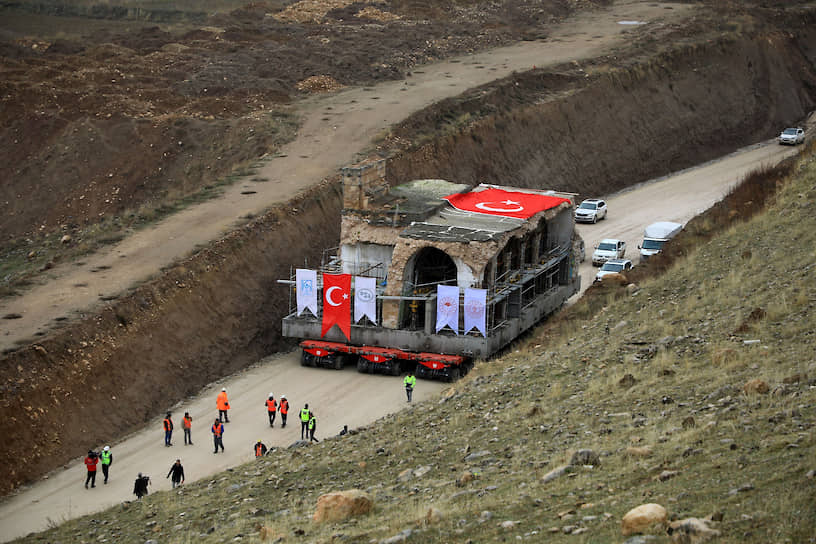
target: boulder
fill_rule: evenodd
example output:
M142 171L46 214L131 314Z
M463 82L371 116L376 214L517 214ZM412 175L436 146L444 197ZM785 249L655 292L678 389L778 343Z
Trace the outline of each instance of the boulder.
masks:
M627 456L632 457L649 457L653 454L652 448L648 446L639 447L631 446L626 448L625 452Z
M652 503L648 503L639 506L631 510L623 516L621 524L621 530L623 537L636 533L641 533L656 525L665 525L667 520L667 512L665 508L658 504Z
M373 507L373 500L369 494L359 489L350 489L352 490L332 492L322 495L318 498L316 510L313 516L314 521L318 522L333 521L340 521L351 517L363 515L369 513Z
M607 285L611 285L620 286L627 285L629 282L625 275L618 273L611 273L604 275L601 279L601 284L606 286Z
M596 466L600 464L600 458L597 453L590 449L582 449L575 452L572 456L569 465L574 466L591 465Z

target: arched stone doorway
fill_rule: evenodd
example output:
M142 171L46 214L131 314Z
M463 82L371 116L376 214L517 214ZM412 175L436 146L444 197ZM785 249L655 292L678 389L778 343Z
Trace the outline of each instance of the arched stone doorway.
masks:
M456 263L446 252L434 247L424 247L418 251L410 259L405 266L403 296L419 296L434 293L437 285L456 285L458 276ZM425 301L411 300L402 304L401 311L400 327L415 330L422 330L425 326Z

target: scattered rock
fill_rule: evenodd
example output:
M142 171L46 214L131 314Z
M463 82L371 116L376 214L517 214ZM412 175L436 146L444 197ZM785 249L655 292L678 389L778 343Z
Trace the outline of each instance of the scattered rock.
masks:
M719 531L709 528L707 521L696 518L689 518L671 522L667 530L673 544L700 544L720 535Z
M282 541L285 539L285 535L281 533L276 532L273 528L266 526L262 526L259 530L259 537L261 541Z
M571 471L571 465L564 465L553 469L543 476L541 480L542 483L547 483L558 478Z
M665 525L667 520L667 512L665 508L658 504L652 503L647 503L639 506L629 511L623 516L621 524L621 531L623 536L627 536L634 533L641 533L651 528L656 525Z
M754 485L750 483L745 483L747 484L743 484L736 488L731 489L728 494L731 495L735 495L739 493L744 492L750 491L754 489Z
M68 244L72 241L72 237L70 235L66 234L61 237L60 242L63 244Z
M687 429L695 427L696 424L694 419L692 416L688 416L683 420L681 424L683 428L683 429Z
M483 450L471 453L465 457L464 461L469 462L474 461L483 457L490 456L491 452L488 450Z
M631 388L633 386L637 383L637 381L632 374L626 374L618 382L619 386L625 389Z
M649 544L657 541L658 537L651 535L637 535L627 539L623 544Z
M373 504L372 499L368 493L358 489L354 489L346 491L338 491L322 495L318 498L316 510L313 516L314 521L318 522L343 520L350 517L364 515L371 511Z
M397 477L398 482L406 482L413 478L414 474L414 470L409 468L409 469L402 470Z
M288 449L293 449L298 448L305 447L309 445L309 442L304 440L298 440L288 446Z
M413 533L412 529L406 529L398 534L388 538L379 541L379 544L395 544L403 542L406 542Z
M767 394L770 389L767 383L760 379L752 379L745 383L743 387L743 392L746 394Z
M423 519L425 525L430 525L438 523L444 519L444 514L438 509L434 507L430 507L426 513Z
M500 526L504 529L513 529L519 522L520 521L507 520L502 522L501 522Z
M456 481L456 485L460 487L465 485L470 482L474 480L475 477L473 473L469 471L465 471Z
M679 471L669 470L664 470L656 477L660 481L666 481L672 478L678 474L679 474Z
M652 456L653 452L651 447L647 446L639 447L631 446L626 448L625 452L627 456L634 457L647 457Z
M590 449L582 449L575 452L572 456L569 465L574 466L591 465L596 466L600 464L600 458L597 453Z
M628 284L629 282L625 275L618 273L611 273L604 275L601 279L601 284L605 286L609 285L614 286L623 286Z

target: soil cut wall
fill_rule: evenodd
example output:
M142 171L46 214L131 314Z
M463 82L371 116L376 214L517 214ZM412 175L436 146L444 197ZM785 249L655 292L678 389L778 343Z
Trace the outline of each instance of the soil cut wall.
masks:
M418 144L394 148L387 175L395 182L424 177L553 188L587 194L604 194L714 157L775 133L780 127L801 118L816 102L816 75L813 64L816 33L806 25L798 33L757 36L690 47L631 66L612 68L604 61L547 72L534 69L419 112L394 131L402 140ZM0 482L4 493L85 452L89 444L102 444L133 430L208 383L236 371L288 344L280 336L280 321L289 305L285 290L274 281L289 275L290 265L319 261L322 249L337 245L341 197L339 180L326 181L216 243L103 309L100 313L0 359L0 417L4 419L5 433L0 458L8 476Z

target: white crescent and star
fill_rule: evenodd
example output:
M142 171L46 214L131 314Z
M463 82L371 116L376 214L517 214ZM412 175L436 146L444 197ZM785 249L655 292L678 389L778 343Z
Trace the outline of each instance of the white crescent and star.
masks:
M485 211L503 213L511 213L524 211L524 208L520 202L515 201L507 199L509 200L497 202L482 202L475 204L475 207L481 210ZM498 207L495 205L504 205L508 207Z
M332 293L333 295L334 290L342 290L342 288L338 286L332 286L326 290L325 294L327 303L332 306L338 306L343 302L334 302L332 298ZM342 295L343 299L347 299L349 294L343 293Z

